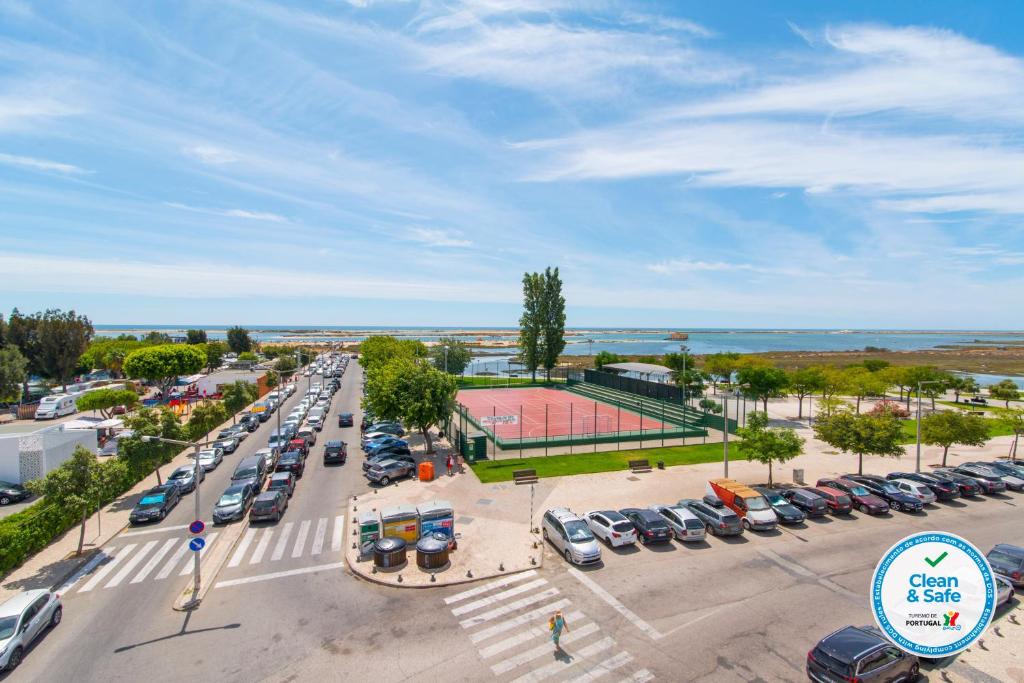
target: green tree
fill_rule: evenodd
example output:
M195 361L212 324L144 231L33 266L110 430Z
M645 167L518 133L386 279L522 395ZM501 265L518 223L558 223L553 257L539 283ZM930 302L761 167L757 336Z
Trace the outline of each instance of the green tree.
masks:
M258 359L257 355L254 352L248 351L238 354L237 360L241 361L256 362Z
M360 363L368 373L371 368L386 364L394 359L400 358L413 359L424 358L429 354L426 346L418 340L400 340L388 335L377 335L364 340L360 345Z
M822 400L834 399L847 390L847 377L843 370L832 366L823 366L819 368L822 374L821 393Z
M520 318L520 331L518 341L520 359L525 369L531 372L532 379L536 381L536 372L543 360L542 347L542 341L544 321L544 281L539 273L525 273L523 277L523 311Z
M756 401L761 400L766 413L768 399L784 396L788 385L788 377L785 371L779 368L756 365L746 365L737 370L737 380L745 389L745 393Z
M942 382L948 377L948 373L943 373L933 366L913 366L905 369L905 374L903 378L908 388L907 397L907 407L910 408L910 397L919 387L923 396L933 396L933 411L934 409L934 396L943 389L941 384L926 384L924 383Z
M227 329L227 343L231 351L235 353L240 353L252 350L252 341L248 330L239 326L235 326Z
M185 426L189 438L193 441L205 441L208 434L219 425L227 421L228 416L225 407L221 402L211 401L203 401L193 408L190 418Z
M909 408L909 399L910 379L907 367L890 367L879 371L889 385L898 387L900 392L899 400L903 402L905 393L907 393L907 404Z
M77 399L76 404L79 411L98 410L105 419L111 418L116 407L123 406L128 410L132 410L138 405L139 399L135 391L128 389L98 389L86 393Z
M188 329L186 332L186 339L188 344L193 345L206 344L208 340L206 331L202 329Z
M437 370L430 364L417 359L398 357L382 365L376 365L367 372L366 392L364 403L377 417L386 420L401 420L408 428L419 430L424 438L428 453L433 452L432 440L429 433L430 428L447 420L453 409L457 383L455 377Z
M814 366L795 370L788 373L788 383L790 393L798 398L798 419L802 419L802 405L804 399L815 394L822 389L825 379L821 369Z
M280 375L274 370L268 370L264 376L264 384L270 389L274 389L280 385ZM258 388L256 388L252 401L255 401L258 397Z
M923 417L921 421L921 434L922 442L929 445L942 446L943 450L942 466L945 467L949 448L954 445L971 446L981 446L985 444L988 438L988 428L985 420L980 417L959 411L954 410L934 413Z
M1009 401L1020 399L1020 389L1012 379L1004 379L998 383L988 387L989 395L996 400L1001 400L1005 402L1005 407L1009 410Z
M863 473L863 455L889 456L894 457L902 456L905 452L901 444L902 432L899 420L889 415L855 414L847 410L842 410L825 417L819 418L814 425L814 432L818 439L843 452L852 452L858 456L858 474Z
M862 399L873 396L883 396L888 388L888 384L881 375L858 365L844 370L846 391L856 398L856 413L860 414L860 408Z
M709 398L703 398L698 402L699 407L706 413L719 414L722 412L723 408L721 404Z
M211 372L222 366L224 356L229 350L226 342L216 341L210 341L203 345L196 345L197 348L201 348L205 353L206 357L206 369Z
M152 468L159 483L163 483L159 468L173 459L182 448L177 445L157 441L151 442L143 441L141 436L152 436L180 440L187 440L189 436L175 413L162 405L158 408L141 408L134 414L125 418L125 425L132 432L132 436L120 438L118 446L119 457L130 463L134 469L143 470Z
M297 367L297 359L293 356L279 356L275 362L274 367L277 372L284 374L288 374L294 372Z
M740 453L748 460L755 460L768 466L768 487L773 486L773 463L785 463L803 453L804 440L791 429L770 428L767 413L755 410L747 416L746 426L737 430L737 435L742 438L737 447Z
M145 379L156 384L161 392L166 395L179 376L194 374L203 368L207 360L206 355L200 347L180 344L170 344L142 348L130 353L124 362L124 369L129 377Z
M861 363L867 370L873 373L876 373L887 368L891 365L889 361L878 359L866 359Z
M624 362L625 359L620 355L604 350L598 352L594 357L594 365L596 369L600 370L606 365L616 363Z
M948 384L949 389L954 392L954 402L959 403L961 394L967 393L976 394L979 390L979 386L977 382L973 377L961 375L954 375Z
M566 302L562 292L562 283L557 266L554 270L548 266L542 275L543 285L543 297L541 331L541 359L548 381L552 369L557 366L558 360L566 345L565 338L565 327L566 319L565 306Z
M737 353L728 352L711 354L704 357L703 370L708 376L712 378L714 388L717 393L717 383L720 382L726 383L730 382L733 374L738 368L741 356Z
M1020 437L1024 432L1024 409L1015 409L1007 409L997 418L1000 424L1006 427L1013 433L1015 438L1010 451L1012 459L1016 460L1018 446Z
M258 390L255 384L242 380L238 380L223 387L221 392L224 407L231 414L233 425L236 421L236 414L246 406L255 401L258 396Z
M164 345L173 343L173 341L169 335L165 333L154 330L149 332L140 340L147 345Z
M13 343L8 343L0 347L0 402L14 403L18 401L22 394L22 389L27 377L29 361Z
M73 310L66 312L56 309L45 311L38 323L39 359L40 367L45 375L62 384L66 392L66 383L73 378L78 365L79 358L86 349L94 333L93 325L87 317L77 315Z
M45 498L48 505L55 505L80 515L80 532L77 554L81 554L84 545L85 525L91 507L96 504L103 492L102 468L95 454L78 444L69 459L40 479L29 481L27 487L34 493Z
M430 349L430 358L435 367L439 370L445 371L451 374L461 374L471 361L471 354L469 348L464 341L456 337L449 336L440 338L437 344Z
M5 343L15 345L28 362L26 377L23 383L23 394L28 396L28 379L30 375L43 373L40 358L39 323L40 317L38 313L31 316L22 315L16 307L9 317L5 333Z

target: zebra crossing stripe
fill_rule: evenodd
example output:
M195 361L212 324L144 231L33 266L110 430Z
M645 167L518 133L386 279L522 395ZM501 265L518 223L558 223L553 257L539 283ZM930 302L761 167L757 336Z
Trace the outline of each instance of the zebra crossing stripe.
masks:
M446 605L461 601L487 592L495 588L504 587L512 584L532 577L536 575L536 570L529 570L525 572L493 581L455 595L444 598L444 602Z
M335 524L332 536L331 547L331 551L334 552L340 551L342 546L343 524L344 517L341 515L335 517Z
M249 528L243 537L238 547L232 556L228 563L227 567L235 567L239 565L252 542L252 541L256 534L256 529L252 528Z
M202 549L198 553L200 560L206 553L213 544L220 532L215 532L207 535L205 540L206 542ZM192 561L186 561L186 562L179 573L179 576L185 576L194 571L194 560Z
M552 653L552 646L549 642L538 646L508 658L491 666L492 672L497 675L506 673L537 658ZM599 628L595 623L591 622L577 629L571 631L561 638L561 642L570 643L597 632ZM559 666L564 667L565 665L559 662Z
M148 542L138 551L131 558L111 580L104 587L109 588L115 587L121 583L135 568L145 557L153 547L159 543L159 539Z
M155 580L161 580L167 578L184 555L188 550L188 541L180 541L180 545L178 549L167 562L155 578Z
M475 631L470 634L470 640L475 644L521 625L529 623L537 619L542 619L557 610L562 609L572 602L568 599L564 598L517 616L482 630Z
M539 623L503 640L479 649L480 656L485 659L489 658L511 648L539 637L549 637L550 631L546 620L541 616L537 619ZM584 622L585 616L582 612L576 611L565 615L565 620L574 624Z
M68 593L83 577L89 573L101 562L110 556L103 551L98 552L87 562L62 586L56 592L62 595Z
M113 548L110 553L113 559L98 570L86 584L81 587L78 592L88 592L92 590L136 547L136 544L129 544L117 550Z
M656 678L648 670L642 669L623 679L620 683L646 683Z
M547 599L559 594L559 590L553 587L549 589L488 611L463 620L459 622L460 626L465 629L485 622L490 620L516 611L522 608Z
M310 530L311 522L310 520L303 520L300 525L299 530L293 550L291 554L292 559L301 557L305 548L306 539Z
M182 542L177 538L173 538L167 540L156 552L150 559L143 568L129 583L134 584L139 583L145 579L156 567L167 552L176 544Z
M632 661L633 657L627 652L621 652L597 664L592 670L574 678L570 679L567 683L589 683L608 674Z
M262 559L266 551L274 531L271 529L266 529L263 534L250 560L250 564L258 564Z
M271 556L271 561L276 561L281 559L285 550L291 531L294 526L294 522L287 522L284 527L277 543Z
M548 583L545 579L541 578L525 584L520 585L501 592L452 609L452 614L456 616L468 613L489 605L504 601L506 599L535 589Z
M325 539L328 521L328 518L320 518L314 535L314 538L311 550L311 556L319 555L322 551Z
M610 637L605 637L600 640L577 651L574 660L568 664L562 661L556 660L514 679L512 683L537 683L564 671L568 667L594 656L615 646L615 641ZM561 640L567 640L567 636Z

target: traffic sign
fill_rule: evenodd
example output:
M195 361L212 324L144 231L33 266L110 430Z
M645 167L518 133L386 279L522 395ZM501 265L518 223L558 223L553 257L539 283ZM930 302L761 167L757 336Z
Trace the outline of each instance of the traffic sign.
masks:
M193 534L199 534L203 532L205 528L205 525L203 521L197 519L189 525L189 531Z
M190 540L189 544L189 548L193 551L200 551L205 545L205 539L201 537L197 537Z

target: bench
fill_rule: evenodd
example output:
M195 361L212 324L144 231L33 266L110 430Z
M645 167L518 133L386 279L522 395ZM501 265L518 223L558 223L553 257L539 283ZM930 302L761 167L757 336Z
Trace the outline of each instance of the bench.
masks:
M630 460L627 462L632 473L651 472L652 470L649 461L646 459L639 459L635 460Z
M535 469L519 469L512 472L514 483L517 485L537 484L538 478Z

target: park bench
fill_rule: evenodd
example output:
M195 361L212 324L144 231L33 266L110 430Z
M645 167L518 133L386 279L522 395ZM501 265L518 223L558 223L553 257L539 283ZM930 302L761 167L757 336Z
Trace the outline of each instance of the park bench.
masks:
M650 472L652 469L648 460L646 459L639 459L635 460L630 460L627 462L632 473Z
M519 469L512 472L515 485L520 485L533 484L537 483L538 479L535 469Z

